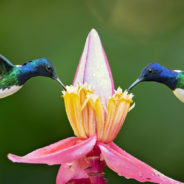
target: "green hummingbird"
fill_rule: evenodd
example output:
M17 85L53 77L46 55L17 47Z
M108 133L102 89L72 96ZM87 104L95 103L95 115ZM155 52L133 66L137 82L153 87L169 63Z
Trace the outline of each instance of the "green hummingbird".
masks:
M26 81L33 77L39 76L43 76L51 78L55 80L65 89L66 89L62 82L60 80L55 74L53 66L48 59L44 58L42 58L30 61L27 62L22 65L14 65L7 59L4 56L0 55L0 98L3 98L13 94L23 87Z
M147 81L151 81L158 82L164 84L170 88L178 99L184 103L184 71L178 70L170 70L164 67L157 63L150 63L152 64L148 64L142 71L139 77L128 89L129 92L135 85L136 85L141 82Z

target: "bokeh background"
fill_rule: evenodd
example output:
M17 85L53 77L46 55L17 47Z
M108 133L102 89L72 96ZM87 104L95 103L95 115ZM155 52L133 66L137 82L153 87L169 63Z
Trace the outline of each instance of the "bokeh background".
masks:
M111 67L116 87L120 86L125 89L137 78L142 68L150 62L158 62L171 69L184 69L184 0L109 0L71 0L43 1L39 0L27 1L22 0L10 1L0 0L0 52L15 64L21 64L29 60L44 57L50 58L58 75L65 84L71 85L88 32L94 27L99 33ZM0 184L10 184L14 183L23 184L50 184L55 183L58 166L19 164L12 163L7 158L7 153L11 152L19 155L23 155L36 149L73 135L73 133L66 116L63 101L61 97L61 88L55 81L42 77L32 79L17 93L7 98L1 99L0 104L1 119L0 126ZM143 83L134 89L136 108L130 112L123 127L115 141L118 145L131 154L142 160L163 173L175 179L184 181L184 104L177 100L170 90L164 86L156 83ZM120 177L107 168L105 172L109 183L126 183L137 184L138 182Z

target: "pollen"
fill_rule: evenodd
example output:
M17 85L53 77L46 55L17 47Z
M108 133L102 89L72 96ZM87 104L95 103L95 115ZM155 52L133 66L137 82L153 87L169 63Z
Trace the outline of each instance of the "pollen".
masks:
M117 135L121 128L130 109L132 109L133 105L131 106L133 95L128 93L127 91L122 92L122 88L119 88L115 91L114 95L110 97L105 104L100 96L94 94L94 90L91 90L90 86L87 83L83 84L78 84L75 86L66 86L67 91L63 91L63 96L67 115L75 135L80 138L87 138L96 135L99 141L106 143L113 141Z

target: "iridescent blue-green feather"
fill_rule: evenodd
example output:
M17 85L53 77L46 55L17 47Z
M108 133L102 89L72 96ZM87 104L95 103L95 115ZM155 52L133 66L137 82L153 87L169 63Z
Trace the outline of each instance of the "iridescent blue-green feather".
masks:
M179 72L179 73L177 77L177 81L176 88L179 88L184 89L184 71L183 71Z
M19 85L18 76L20 72L18 68L15 67L10 70L11 71L6 72L2 72L0 82L0 89L10 88L11 86L15 85Z

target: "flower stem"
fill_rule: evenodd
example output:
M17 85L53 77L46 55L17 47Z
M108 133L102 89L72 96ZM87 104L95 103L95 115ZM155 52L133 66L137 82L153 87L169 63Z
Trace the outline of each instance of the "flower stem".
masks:
M85 169L89 177L89 178L74 179L70 180L67 184L106 184L106 179L105 181L103 170L106 165L105 161L100 160L100 156L101 152L99 148L96 145L93 150L86 156L86 161L88 162L89 166L89 167Z
M66 184L91 184L90 180L88 179L74 179L70 181Z
M96 145L93 150L87 155L87 160L89 163L90 167L87 168L86 171L88 173L91 184L104 184L106 183L106 179L105 181L103 170L106 165L106 163L105 162L100 160L100 152L101 154L100 150Z

